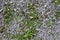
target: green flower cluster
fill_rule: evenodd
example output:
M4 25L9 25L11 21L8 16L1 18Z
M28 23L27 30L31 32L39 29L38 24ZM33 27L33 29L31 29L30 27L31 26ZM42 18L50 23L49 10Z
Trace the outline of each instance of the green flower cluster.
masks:
M6 4L4 11L4 21L6 24L10 24L9 23L12 19L13 14L13 10L10 8L10 4L11 3L7 2L6 2L5 6Z
M52 0L52 3L56 4L54 5L56 6L60 5L60 0ZM56 18L60 17L60 10L56 12L55 16Z
M56 6L60 4L60 0L52 0L52 4L53 2Z

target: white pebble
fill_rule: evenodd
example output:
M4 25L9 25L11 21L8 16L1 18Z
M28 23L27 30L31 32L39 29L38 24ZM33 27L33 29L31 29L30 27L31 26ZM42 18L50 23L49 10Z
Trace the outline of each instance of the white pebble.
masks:
M2 9L0 9L0 12L2 12Z
M16 9L13 10L16 11Z
M34 17L30 16L30 20L31 19Z
M10 1L11 4L14 2Z

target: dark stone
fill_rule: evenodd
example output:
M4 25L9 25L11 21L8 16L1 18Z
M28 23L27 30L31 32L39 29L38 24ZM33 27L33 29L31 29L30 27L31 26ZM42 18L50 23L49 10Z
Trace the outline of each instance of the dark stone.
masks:
M3 31L0 31L0 33L3 33Z
M2 19L1 17L0 20Z
M52 19L53 22L55 22L55 19Z
M23 14L25 14L25 12L23 11L20 12Z
M9 31L11 31L10 28Z
M0 28L0 33L3 33L3 28Z

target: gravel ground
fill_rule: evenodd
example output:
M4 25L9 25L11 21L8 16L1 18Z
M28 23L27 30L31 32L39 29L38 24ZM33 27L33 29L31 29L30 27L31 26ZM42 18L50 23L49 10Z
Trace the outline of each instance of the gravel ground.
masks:
M16 39L16 37L12 39L11 37L12 37L12 35L23 34L24 32L25 31L28 30L29 28L26 29L23 29L23 26L28 23L26 23L24 24L24 21L22 21L26 19L25 16L23 16L25 14L29 13L30 11L29 8L27 7L28 4L27 3L29 3L35 7L35 10L37 11L38 17L40 18L38 19L39 21L38 22L41 22L41 25L39 27L38 24L36 23L36 21L34 21L34 24L35 26L34 26L38 32L36 33L34 37L31 37L30 39L26 39L26 40L60 40L60 17L56 18L55 15L57 11L59 11L60 10L60 5L57 6L55 6L55 4L51 2L51 0L3 0L4 1L0 0L0 40L25 40L25 39ZM5 10L4 10L6 6L5 4L6 4L6 2L9 2L10 3L10 9L13 9L14 10L14 13L13 16L10 17L13 18L12 21L9 21L10 22L10 24L6 24L6 23L4 23L4 14L6 14L4 13ZM6 31L4 32L4 31L2 31L4 28L2 29L2 27L6 27ZM32 19L33 17L28 15L29 18ZM21 12L23 15L21 16ZM23 30L25 30L23 31ZM6 33L7 32L7 34ZM32 13L32 12L31 12ZM36 19L35 19L36 20ZM30 24L31 24L31 23ZM25 28L25 27L24 27ZM33 30L32 30L33 31ZM7 35L7 36L6 36Z

